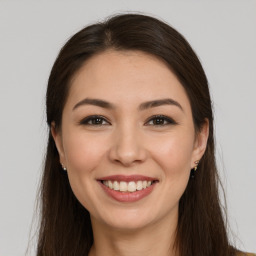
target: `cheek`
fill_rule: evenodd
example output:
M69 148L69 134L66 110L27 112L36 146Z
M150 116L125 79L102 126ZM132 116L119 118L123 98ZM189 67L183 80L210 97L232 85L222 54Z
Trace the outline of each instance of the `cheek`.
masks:
M69 132L63 141L63 145L65 149L65 157L68 164L68 176L70 185L75 196L86 209L91 210L94 208L93 200L95 200L94 190L95 182L96 169L99 164L104 156L105 149L102 144L100 138L96 139L92 136L85 136L85 134L73 133Z
M184 133L180 134L172 134L164 139L160 140L154 142L153 154L155 159L164 171L165 176L177 176L177 178L183 174L187 174L190 169L191 162L193 150L193 145L194 139L190 132L189 134Z
M70 134L64 142L65 154L66 159L69 165L69 167L72 171L79 172L82 174L92 171L99 162L103 155L105 150L104 143L99 143L101 140L98 138L93 140L93 137L76 134Z

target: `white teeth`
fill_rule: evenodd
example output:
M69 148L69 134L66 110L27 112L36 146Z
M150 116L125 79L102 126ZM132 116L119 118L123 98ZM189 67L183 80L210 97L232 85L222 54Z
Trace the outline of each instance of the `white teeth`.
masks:
M109 180L108 182L108 186L111 190L113 188L113 184L112 181Z
M145 189L147 186L147 181L143 181L142 184L143 189Z
M143 186L142 188L142 181L138 181L137 184L136 190L137 189L138 190L142 190Z
M115 190L119 190L119 183L116 181L114 181L113 186L114 191Z
M121 181L120 183L119 190L123 192L126 192L127 190L127 186L128 188L127 182Z
M148 187L152 185L152 181L145 181L147 180L141 181L136 181L138 182L132 181L128 182L122 181L118 182L118 181L105 180L104 179L103 184L111 189L118 191L125 192L135 192L136 190L139 191Z
M129 192L133 192L136 191L136 183L133 181L132 181L128 183L128 190Z

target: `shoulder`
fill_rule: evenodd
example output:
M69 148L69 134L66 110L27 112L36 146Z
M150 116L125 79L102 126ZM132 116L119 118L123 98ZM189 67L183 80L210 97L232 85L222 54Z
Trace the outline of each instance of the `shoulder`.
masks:
M249 253L239 252L235 255L238 256L256 256L256 254L252 253Z

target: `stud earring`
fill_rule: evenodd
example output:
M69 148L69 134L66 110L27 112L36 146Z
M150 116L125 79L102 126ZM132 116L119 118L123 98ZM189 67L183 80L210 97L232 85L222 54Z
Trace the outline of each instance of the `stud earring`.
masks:
M199 163L199 160L198 160L194 162L195 164L194 171L196 171Z
M62 164L61 164L64 171L67 171L67 168Z
M195 171L197 170L199 162L199 160L198 160L194 162L195 164L194 168L191 170L190 177L193 178L195 177Z

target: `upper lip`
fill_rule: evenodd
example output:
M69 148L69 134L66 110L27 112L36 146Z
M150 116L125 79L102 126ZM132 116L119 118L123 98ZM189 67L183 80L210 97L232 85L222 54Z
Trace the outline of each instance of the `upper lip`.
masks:
M102 181L106 180L117 181L127 181L125 182L134 181L145 181L143 180L150 181L155 181L159 180L153 177L146 176L140 175L111 175L113 176L108 176L99 178L96 180Z

